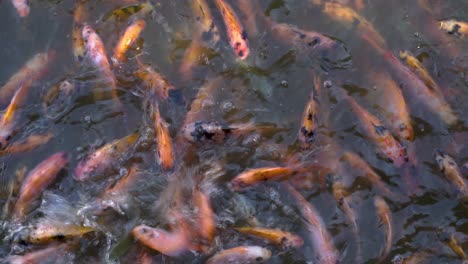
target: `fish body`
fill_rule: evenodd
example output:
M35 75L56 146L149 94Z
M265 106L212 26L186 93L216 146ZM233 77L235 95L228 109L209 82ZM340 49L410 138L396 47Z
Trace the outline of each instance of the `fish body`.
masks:
M241 227L239 228L235 228L236 231L246 234L264 239L271 243L282 246L288 248L294 247L297 248L302 246L304 242L302 238L295 234L277 229L273 229L256 227Z
M115 64L121 63L126 61L126 57L125 54L128 49L135 41L139 36L146 26L146 21L139 19L130 24L126 29L120 38L114 50L114 54L112 60Z
M308 202L302 195L289 184L285 184L288 191L294 198L297 202L302 215L306 221L306 227L310 233L313 245L314 250L318 257L318 263L330 264L334 264L338 263L338 257L336 249L333 244L333 241L331 236L327 230L325 225L322 219L313 205Z
M109 12L105 15L104 15L102 19L103 21L112 20L123 21L134 15L139 15L137 16L141 17L154 11L154 7L149 0L146 2L126 6L115 9Z
M440 28L450 34L458 35L463 36L467 36L468 34L468 22L460 21L452 19L449 20L441 21L440 22Z
M111 69L102 40L92 27L88 25L84 25L82 32L83 41L84 41L86 49L86 55L94 65L97 68L101 71L101 73L111 87L112 91L112 95L115 101L119 103L117 92L117 82L115 77ZM97 99L101 99L100 95L97 95Z
M7 257L5 263L12 264L29 264L52 263L67 263L72 260L66 256L69 254L69 245L65 244L55 244L57 245L52 245L46 248L27 253L23 255L14 255Z
M459 168L457 164L453 158L439 150L437 150L434 156L436 163L441 172L443 172L447 179L451 181L463 194L468 194L468 184L463 177Z
M134 238L144 245L148 247L165 255L172 256L176 256L186 250L188 246L187 234L181 230L177 230L171 233L164 230L143 225L139 225L132 230L132 234Z
M377 215L380 221L381 225L383 225L385 230L385 238L386 236L384 249L380 257L380 260L384 260L388 255L392 246L393 240L393 234L392 221L391 212L385 200L378 196L374 198L374 204L377 210Z
M68 153L60 152L51 156L42 162L29 172L21 185L19 195L13 213L13 219L17 219L21 220L25 215L31 203L39 197L44 189L48 187L55 179L58 174L65 166L69 161Z
M86 50L85 45L82 34L82 28L86 19L87 14L85 10L85 5L86 7L87 0L76 0L75 3L74 15L72 34L72 38L73 54L76 62L81 63L84 58Z
M269 22L272 24L271 29L272 34L279 38L283 42L290 45L300 53L306 53L316 49L328 49L332 47L336 44L336 41L322 34L317 32L304 30L300 29L295 26L288 24L283 23L279 23Z
M135 76L143 81L144 86L148 88L152 92L157 93L158 97L165 100L171 97L171 98L178 97L177 91L175 87L161 74L150 66L142 63L137 59L138 64L140 68L135 72ZM174 98L179 100L178 98Z
M401 83L403 94L412 98L417 98L422 104L426 105L428 109L439 117L444 122L449 125L453 125L457 122L457 118L452 109L443 96L438 94L427 87L422 80L417 77L410 69L405 66L390 52L384 49L368 38L364 36L364 40L368 42L385 60L392 70L395 76Z
M174 153L172 141L171 137L169 132L167 123L164 121L160 115L159 107L157 102L155 102L153 107L154 107L153 113L154 117L154 124L156 133L157 141L157 148L158 160L161 165L163 169L168 170L172 169L174 165Z
M405 61L408 66L426 85L428 87L431 89L435 90L438 94L442 95L442 92L439 87L424 67L419 60L415 57L408 51L404 50L406 51L400 51L399 55L401 59Z
M458 257L466 261L467 257L462 246L461 247L460 243L453 234L445 241L447 244Z
M78 181L84 181L96 176L101 176L107 172L110 168L113 162L121 156L125 152L129 150L131 146L135 143L138 137L138 133L134 133L123 138L115 140L112 142L107 144L96 150L79 163L76 168L74 175L74 179Z
M17 12L20 17L24 17L28 16L30 12L30 8L28 2L30 1L26 0L10 0L17 11Z
M237 57L242 60L245 60L248 56L250 52L248 43L247 34L234 11L230 5L224 0L214 0L223 18L225 24L230 45L234 52Z
M301 126L299 131L298 138L301 143L303 147L307 147L311 145L315 140L318 128L318 120L319 104L318 97L317 93L313 90L307 103L302 116ZM315 89L318 90L319 88L319 81L315 81L316 87Z
M401 167L404 163L408 161L407 153L406 148L401 145L392 135L388 129L384 126L381 123L378 119L359 105L352 97L346 96L351 105L353 110L359 118L364 129L369 139L376 145L378 150L386 157L390 159L397 167Z
M358 155L354 153L350 152L345 152L343 155L344 160L345 160L349 163L351 167L355 168L361 171L380 191L386 195L392 195L392 191L385 186L380 177L370 166L369 164Z
M51 51L44 53L39 53L34 56L26 62L26 63L18 72L14 74L0 90L0 104L3 105L7 103L12 97L15 93L18 87L26 86L30 86L39 78L44 75L48 67L48 66L55 56L55 52ZM25 88L28 89L28 87Z
M85 226L70 224L54 223L50 221L44 221L20 231L17 241L21 243L39 244L50 243L56 241L63 241L72 238L80 237L88 233L95 231L94 228Z
M21 141L12 143L7 149L4 153L7 154L11 154L28 152L39 147L40 146L44 145L50 141L53 137L54 135L51 133L48 133L44 134L37 134L28 136L27 138Z
M288 178L293 174L297 173L297 170L287 167L264 167L262 168L250 169L241 173L231 180L231 186L233 190L237 190L263 182L268 181L275 181L284 180Z
M214 238L216 230L215 216L212 208L209 196L202 192L202 190L196 189L194 192L194 202L198 210L198 233L201 238L205 244L211 244Z
M409 112L407 105L400 88L398 86L390 77L383 74L374 75L380 86L381 97L380 104L385 110L389 120L388 125L397 136L401 139L411 141L414 139L414 132Z
M235 263L262 263L269 260L272 254L271 251L265 248L257 246L240 246L234 248L226 249L219 252L207 260L207 264L212 264Z
M350 205L348 194L345 187L342 182L338 181L334 181L332 187L332 191L336 201L340 209L342 210L353 227L355 234L358 234L359 230L356 219L356 214L354 210Z

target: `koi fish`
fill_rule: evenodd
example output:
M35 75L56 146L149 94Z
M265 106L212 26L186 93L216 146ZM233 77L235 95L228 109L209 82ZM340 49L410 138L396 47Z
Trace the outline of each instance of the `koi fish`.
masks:
M195 205L198 210L198 234L202 239L205 244L211 244L214 238L216 230L215 216L213 210L211 206L210 197L197 188L194 192L193 196Z
M43 190L49 186L55 179L58 174L65 166L69 161L68 153L60 152L51 156L42 162L29 172L21 186L19 195L13 213L13 219L20 220L24 217L32 202L40 196Z
M442 92L439 87L424 67L419 60L415 57L408 51L404 50L406 51L400 51L399 55L401 59L405 61L408 66L426 85L430 88L434 90L442 96Z
M389 208L387 204L381 197L377 196L374 200L374 204L377 210L377 214L380 220L381 225L384 225L385 231L385 238L386 236L384 249L381 256L380 255L380 260L382 261L386 258L390 251L392 244L393 237L392 222L391 213Z
M131 146L135 143L138 138L138 133L134 133L123 138L115 140L114 141L103 146L87 156L84 160L80 161L75 170L74 179L78 181L84 181L96 176L102 176L109 171L111 166L115 160L119 158L123 153L129 150Z
M248 43L247 34L231 6L224 0L214 0L223 18L226 28L229 41L231 47L234 51L235 55L239 57L241 60L245 60L248 56L250 51Z
M388 127L390 127L394 133L396 135L401 139L412 141L414 138L414 131L412 125L411 120L406 102L402 94L401 90L395 82L391 78L384 74L376 73L374 76L378 83L380 89L381 95L379 102L379 105L384 108L385 112L388 117Z
M450 34L458 35L460 36L464 36L468 35L468 22L460 21L453 19L449 19L451 20L440 21L440 28Z
M25 102L30 86L29 84L23 85L17 90L10 103L0 120L0 150L5 150L10 143L13 137L17 131L16 125L19 111L18 108L22 107Z
M427 261L429 258L433 253L434 252L422 251L412 253L409 257L403 258L399 255L398 255L392 260L392 264L420 264L427 263Z
M73 238L80 237L88 233L95 231L95 229L91 227L84 226L71 224L61 223L53 223L49 221L41 221L41 222L20 231L20 233L16 235L15 240L20 243L41 244L48 243L56 241L64 241Z
M108 60L106 54L102 40L92 27L88 25L84 25L82 32L83 41L84 41L86 49L86 54L95 66L101 71L103 76L109 83L111 87L112 91L112 96L116 103L120 103L117 92L117 82L115 77L112 71ZM95 94L97 100L102 99L100 94Z
M70 245L64 244L55 244L57 245L52 245L46 248L31 252L27 253L23 256L19 255L14 255L7 257L5 263L14 264L23 264L46 263L67 263L73 260L71 258L69 255Z
M295 49L301 53L303 53L317 49L328 49L333 47L337 43L334 40L322 34L317 32L304 30L300 29L295 26L283 23L278 23L270 22L271 26L271 31L273 35L274 35L282 41L290 45Z
M73 51L74 57L76 62L80 63L83 61L86 51L85 45L82 34L82 28L87 16L85 9L86 4L88 0L76 0L75 3L74 16L72 34L72 41Z
M210 80L205 84L200 87L195 98L193 100L191 104L190 109L187 114L184 122L184 126L190 123L195 122L203 117L203 111L209 106L214 104L215 100L215 93L219 90L222 83L223 79L218 77L214 79Z
M134 238L144 245L148 247L165 255L172 256L176 256L186 250L188 246L188 239L187 235L184 230L176 230L171 233L164 230L143 225L139 225L132 230L132 234Z
M442 239L458 257L466 261L467 257L464 251L463 247L462 247L457 239L454 234L451 234L451 235L445 232L442 235Z
M332 185L332 191L339 208L342 210L353 227L353 229L356 235L359 233L359 230L356 219L356 214L354 210L350 205L348 196L348 192L342 182L338 181L334 181Z
M135 73L135 76L143 81L144 86L148 88L152 92L157 93L158 97L164 100L170 98L174 99L178 103L183 103L184 99L180 93L166 78L150 66L151 65L142 64L138 58L137 61L139 68Z
M168 129L167 124L160 115L158 103L154 100L153 106L154 124L156 133L157 141L157 150L158 160L161 165L163 169L168 170L172 169L174 165L174 154L172 140Z
M369 36L381 46L385 46L385 40L381 35L373 26L373 25L351 8L336 2L325 2L323 7L323 11L328 17L337 21L343 23L348 26L356 26L360 33L360 35L365 35Z
M232 189L237 191L243 188L267 181L281 181L285 180L298 173L302 171L302 169L294 169L290 167L264 167L262 168L250 169L241 173L231 180L230 184Z
M369 43L381 56L383 56L386 62L391 68L396 78L402 82L402 90L404 94L413 98L416 98L428 107L430 111L439 116L439 118L447 124L452 125L458 121L450 106L445 100L444 98L428 88L411 70L406 67L390 52L384 49L375 43L375 41L364 36L363 39Z
M26 63L18 72L14 74L0 90L0 104L3 105L9 101L15 93L18 87L25 86L30 86L38 79L45 74L49 64L55 56L55 51L50 51L45 53L39 53L26 62Z
M29 15L30 9L28 2L28 0L10 0L17 11L17 12L20 17L25 17Z
M246 234L264 239L274 244L279 245L286 248L290 248L293 247L298 248L302 246L304 242L301 237L292 233L276 229L263 228L257 227L241 227L237 228L233 228L237 231Z
M190 1L193 14L195 18L194 31L191 43L184 53L182 60L181 59L180 71L183 77L187 80L192 74L192 70L195 64L199 61L202 54L203 48L205 45L213 49L219 41L220 37L218 29L214 22L214 19L207 3L205 0L193 0L195 1Z
M359 170L376 186L381 192L388 196L392 196L393 194L391 190L386 187L380 178L380 176L371 168L369 164L358 155L354 153L350 152L345 152L343 155L344 160L348 162L350 166Z
M333 240L321 218L314 206L307 201L296 189L289 184L285 184L287 190L294 198L298 204L299 209L302 215L306 221L306 227L311 234L312 241L314 250L318 256L318 263L330 264L334 264L338 263L338 259L337 252L333 244Z
M123 21L136 14L137 14L141 17L154 11L154 7L149 0L146 2L133 5L130 5L115 9L109 12L103 16L102 21L106 21L110 19L111 19L119 21Z
M207 260L207 264L212 264L235 263L261 263L269 260L272 254L271 251L265 248L257 246L240 246L234 248L226 249L219 252Z
M436 163L439 168L441 172L443 172L446 177L464 194L468 194L468 184L462 176L459 168L453 158L439 150L436 150L434 156Z
M310 97L303 112L301 126L299 132L298 138L301 143L303 147L309 147L315 140L318 127L318 115L319 107L318 94L320 90L320 81L317 76L314 80L315 87L316 93L313 88Z
M120 38L114 50L114 55L111 60L116 64L124 62L128 58L126 58L125 54L128 49L135 41L139 36L146 26L146 21L139 19L130 24L124 32Z
M408 161L407 153L406 148L401 145L381 123L378 119L359 105L352 97L345 95L345 97L351 105L353 110L356 114L360 120L365 132L371 141L376 145L378 149L383 155L391 160L397 167L401 167L404 163Z
M4 152L0 152L2 154L12 154L28 152L39 147L40 146L44 145L50 141L53 137L54 135L51 133L47 133L45 134L41 134L31 135L23 140L19 142L15 142L10 145Z

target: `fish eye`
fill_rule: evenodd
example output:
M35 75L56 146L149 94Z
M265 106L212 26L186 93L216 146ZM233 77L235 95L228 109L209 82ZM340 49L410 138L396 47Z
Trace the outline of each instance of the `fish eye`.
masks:
M11 135L7 135L9 136L6 136L5 140L8 141L12 140L11 139Z
M259 262L263 261L263 258L262 257L258 257L255 259L258 263Z

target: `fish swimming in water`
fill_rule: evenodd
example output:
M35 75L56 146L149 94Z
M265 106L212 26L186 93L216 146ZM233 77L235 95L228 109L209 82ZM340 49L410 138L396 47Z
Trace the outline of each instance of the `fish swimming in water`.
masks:
M450 34L462 36L467 36L468 34L468 22L455 20L456 19L452 19L448 20L440 21L440 28Z
M30 1L26 0L10 0L17 11L17 12L20 17L24 17L28 16L30 12L30 8L28 2Z
M81 63L84 58L86 50L85 45L82 34L82 28L87 17L87 13L85 9L88 0L75 0L75 5L73 17L74 17L73 23L72 34L72 38L73 54L76 62Z
M385 200L378 196L374 198L374 204L377 210L377 216L378 216L380 220L380 224L384 226L385 232L385 242L384 249L379 259L382 261L387 257L390 252L391 246L392 248L393 238L393 234L392 221L391 212Z
M301 126L299 131L298 138L301 143L303 147L308 148L314 142L317 136L318 124L318 117L319 107L318 94L320 91L320 81L317 76L314 80L314 88L313 88L310 96L303 113L302 117Z
M176 230L172 232L168 232L164 230L143 225L139 225L132 230L132 234L134 238L144 245L148 247L165 255L172 256L176 256L187 250L189 242L187 233L184 229Z
M257 237L264 239L269 242L287 248L293 247L297 248L302 246L304 242L301 237L292 233L277 229L264 228L258 227L239 227L234 229L238 232Z
M434 80L427 71L419 60L410 53L409 51L403 50L404 51L400 51L399 55L401 59L405 61L408 66L429 88L435 90L438 94L442 95L443 94L439 87Z
M0 155L21 153L28 152L41 146L44 145L50 141L54 136L52 133L47 133L43 134L35 134L31 135L24 139L20 141L14 142L4 151L0 151Z
M114 49L114 54L112 60L114 64L119 64L127 60L125 54L129 47L134 43L146 26L146 22L141 19L133 22L127 27L122 35L118 41L118 42Z
M262 263L269 260L272 254L271 251L265 248L257 246L241 246L237 247L223 250L217 253L213 256L208 259L206 263L209 264L238 263Z
M159 107L157 101L153 99L152 111L154 123L154 128L156 133L157 143L157 157L158 161L161 165L164 170L169 170L173 168L174 164L174 153L172 139L169 132L168 128L168 124L163 120L160 114Z
M460 169L454 159L445 153L439 150L435 150L434 156L436 163L440 171L444 173L448 180L452 182L463 194L468 195L468 184L464 178L461 174Z

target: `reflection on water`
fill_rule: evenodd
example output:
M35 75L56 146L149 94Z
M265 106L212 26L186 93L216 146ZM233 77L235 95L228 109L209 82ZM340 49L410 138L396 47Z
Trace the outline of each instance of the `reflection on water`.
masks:
M1 107L5 109L0 126L2 225L0 258L20 259L23 254L45 261L72 262L171 263L204 263L222 250L240 261L240 249L244 249L243 258L268 259L267 263L393 263L460 263L468 247L467 176L468 149L467 106L468 93L466 23L447 30L448 22L441 29L438 21L468 21L466 1L244 1L123 1L75 1L31 1L29 15L20 18L10 0L0 2L0 58ZM32 169L57 152L68 152L71 161L58 173L52 165L41 171ZM138 18L139 28L129 33L127 42L121 42L118 57L113 50L126 28ZM87 24L102 41L103 56L94 37L81 33ZM38 53L50 54L50 59L23 67ZM16 213L18 201L28 209L24 215ZM253 231L245 227L269 228L288 233L272 233L264 228ZM19 199L36 176L26 197ZM243 248L239 246L259 246L265 249ZM25 92L13 95L20 85Z

